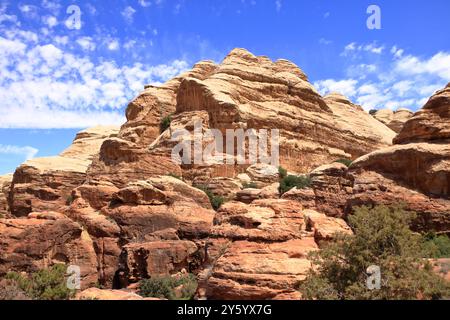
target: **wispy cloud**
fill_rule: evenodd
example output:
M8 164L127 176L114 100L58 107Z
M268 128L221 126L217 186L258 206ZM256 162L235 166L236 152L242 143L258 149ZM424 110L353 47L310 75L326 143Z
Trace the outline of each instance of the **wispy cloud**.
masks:
M279 12L280 12L282 7L282 0L277 0L275 1L276 11Z
M20 147L22 146L8 145L4 145L0 144L0 154L11 155L17 155L22 156L27 160L31 159L35 157L39 150L35 148L28 146Z
M327 79L316 81L315 85L323 95L333 91L337 91L351 98L366 109L379 108L386 108L395 109L403 107L415 110L421 108L432 94L446 85L450 78L450 52L440 52L428 57L420 57L409 54L405 54L405 50L393 45L390 50L386 50L387 45L378 45L374 43L365 44L349 43L341 55L349 64L346 69L347 78L339 79Z
M124 123L123 109L131 98L144 89L146 83L161 83L175 76L188 68L188 63L183 60L174 60L168 63L146 66L138 62L121 65L112 60L96 60L87 54L102 42L90 37L79 37L75 44L84 49L78 55L65 47L73 44L65 37L54 38L54 44L39 44L40 36L36 33L19 29L10 29L0 37L0 96L2 115L0 119L0 128L75 128L86 127L102 124L120 124ZM115 38L105 38L107 49L114 50L120 45Z
M134 15L136 12L136 11L133 7L129 6L127 6L121 13L124 18L125 19L127 23L132 23L134 20Z

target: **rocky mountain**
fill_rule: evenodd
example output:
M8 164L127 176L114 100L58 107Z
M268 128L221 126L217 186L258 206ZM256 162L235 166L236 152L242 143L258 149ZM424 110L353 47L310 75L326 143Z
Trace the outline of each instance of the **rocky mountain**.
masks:
M0 249L0 276L11 270L29 272L61 262L80 266L83 290L98 285L113 289L131 288L139 281L152 275L174 274L186 270L195 274L200 285L196 296L201 299L300 299L296 288L311 267L308 254L334 238L336 232L352 234L345 220L355 206L405 202L408 208L417 212L416 229L450 233L450 163L449 134L450 86L435 94L425 106L404 124L398 135L390 128L338 93L322 97L309 82L303 71L287 60L272 61L266 57L258 57L243 49L234 49L220 65L207 61L198 63L189 71L158 87L149 85L126 109L127 122L119 129L99 127L80 132L70 147L55 157L33 159L19 166L13 176L0 179ZM217 129L224 133L229 129L280 129L280 163L290 173L310 176L311 186L304 189L295 188L280 196L278 167L260 164L177 164L171 160L171 151L175 143L170 134L179 128L187 131L182 141L192 141L195 121L202 121L201 130ZM137 298L120 292L91 289L84 296ZM210 197L219 197L225 202L218 208L213 208ZM355 160L349 168L337 159ZM171 116L166 127L160 125Z

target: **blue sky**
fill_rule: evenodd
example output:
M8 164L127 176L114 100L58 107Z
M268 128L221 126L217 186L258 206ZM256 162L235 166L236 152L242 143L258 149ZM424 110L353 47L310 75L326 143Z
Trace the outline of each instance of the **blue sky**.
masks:
M266 55L274 59L287 58L301 67L320 92L339 91L367 109L404 107L417 110L435 90L441 88L450 81L450 28L450 2L446 0L410 1L394 0L221 0L145 0L75 1L53 0L0 1L0 174L12 172L17 165L29 158L57 154L69 145L77 130L98 124L122 124L127 102L143 89L145 83L161 83L186 69L199 60L210 59L219 62L234 47L243 47L259 55ZM381 8L381 30L369 30L366 25L367 9L373 3ZM74 11L67 9L72 5L77 5L81 13L81 28L75 30L71 24Z

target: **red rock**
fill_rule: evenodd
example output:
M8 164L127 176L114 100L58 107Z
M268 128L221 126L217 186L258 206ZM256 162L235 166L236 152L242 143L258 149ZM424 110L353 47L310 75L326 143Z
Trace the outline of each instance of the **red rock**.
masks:
M183 269L190 270L190 264L198 264L198 260L202 260L201 252L194 242L187 241L157 241L141 243L131 243L124 246L122 251L119 270L123 270L123 282L132 283L142 279L148 278L152 276L173 274Z
M296 298L295 291L299 282L304 280L311 265L307 257L308 252L318 249L313 238L306 238L274 243L260 243L244 241L234 242L217 262L208 281L207 294L208 299L241 300L259 300L274 299L283 295Z
M92 241L87 233L82 230L81 226L67 218L60 218L55 220L35 219L20 219L0 220L0 246L2 249L0 253L0 275L4 275L8 272L13 271L31 273L50 266L56 263L63 263L67 265L78 265L81 269L81 285L84 289L97 283L97 263Z

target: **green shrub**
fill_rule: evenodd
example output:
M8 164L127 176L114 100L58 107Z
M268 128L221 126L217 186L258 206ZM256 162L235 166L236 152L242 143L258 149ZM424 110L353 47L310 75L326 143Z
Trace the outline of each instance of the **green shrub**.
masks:
M446 235L437 235L433 233L429 233L424 236L424 245L428 252L427 257L432 258L450 258L450 238Z
M180 276L156 276L149 279L142 280L139 285L139 294L144 297L148 297L163 298L171 300L191 300L194 296L198 285L195 276L191 274Z
M23 290L21 290L16 281L7 279L2 279L4 280L0 280L0 301L17 300L30 300L30 299L25 293Z
M57 264L48 269L42 269L32 274L27 277L15 272L11 272L6 275L6 279L14 281L21 290L28 296L36 300L66 300L71 298L75 294L74 290L68 289L66 281L66 273L67 267L61 264Z
M244 183L243 184L243 189L257 189L258 187L258 185L254 182L246 182Z
M339 159L333 162L337 163L341 163L347 166L348 167L350 167L351 163L352 165L352 160L343 158L341 159Z
M161 120L160 125L160 133L162 133L168 129L170 127L171 123L172 120L170 115L168 115Z
M214 195L212 191L206 186L202 185L194 185L194 187L205 192L208 197L213 208L213 209L217 211L220 207L224 204L225 200L223 197Z
M369 112L369 114L373 116L374 115L379 111L376 109L371 109Z
M75 197L71 194L72 195L67 196L66 201L66 205L69 206L75 201Z
M282 195L295 187L299 189L303 189L307 188L311 186L311 179L307 176L299 176L289 175L282 179L281 178L279 189L280 194Z
M393 207L379 206L372 209L365 207L355 209L354 215L349 216L349 223L354 231L354 235L336 235L336 241L329 243L317 252L313 252L309 256L314 267L309 272L305 281L300 284L300 290L306 299L374 300L414 300L419 298L424 299L442 299L450 296L450 286L446 281L434 273L428 260L423 258L424 250L422 237L409 229L409 225L414 217L413 213L407 212L400 207ZM368 266L376 266L380 267L381 285L379 289L370 290L367 285L368 277L367 272Z
M288 171L284 168L280 166L278 169L278 171L280 179L283 179L287 177L288 173Z

